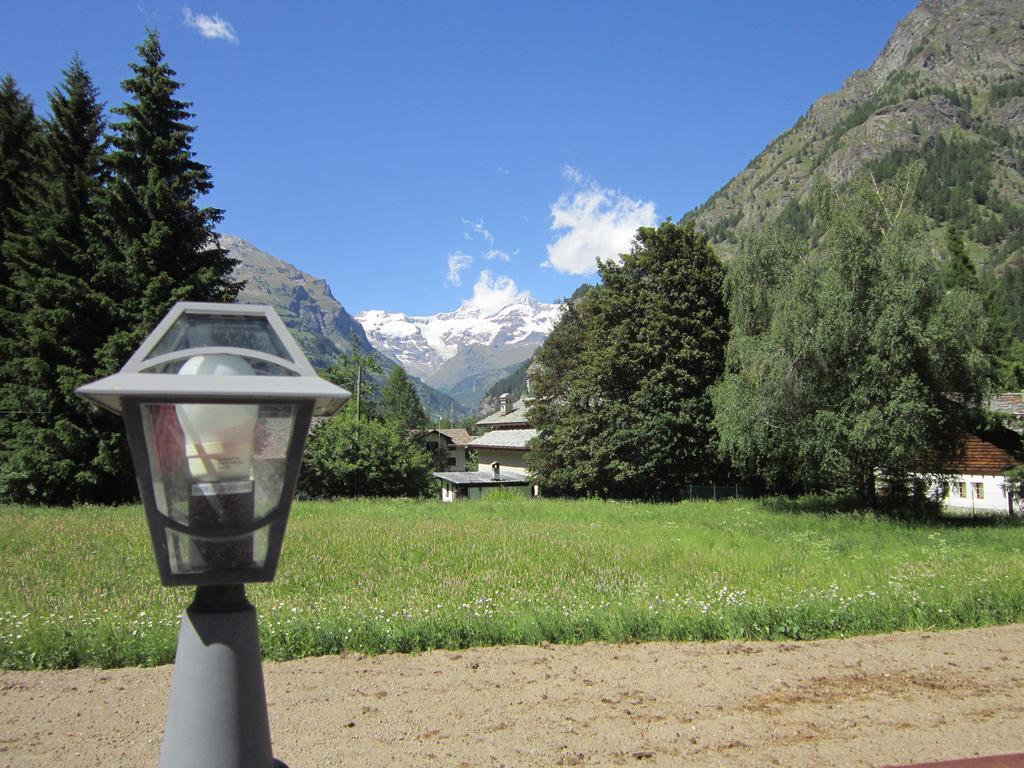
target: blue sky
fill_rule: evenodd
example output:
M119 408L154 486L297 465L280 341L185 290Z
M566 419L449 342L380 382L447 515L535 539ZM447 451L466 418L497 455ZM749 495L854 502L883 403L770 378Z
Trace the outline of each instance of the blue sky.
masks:
M0 74L11 74L41 110L76 49L110 107L124 101L120 88L147 27L154 27L196 113L194 150L212 170L216 188L205 203L226 209L222 229L329 281L337 298L352 312L376 308L424 315L453 309L466 299L491 305L525 290L544 302L563 298L592 276L593 256L623 251L635 226L678 217L708 198L823 94L838 89L849 74L872 63L897 24L915 5L911 0L824 0L625 2L330 2L258 3L236 0L57 2L53 0L5 0L0 36Z

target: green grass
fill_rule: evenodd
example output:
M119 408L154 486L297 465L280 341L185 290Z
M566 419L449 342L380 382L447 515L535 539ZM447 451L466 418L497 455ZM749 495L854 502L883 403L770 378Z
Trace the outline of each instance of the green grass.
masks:
M1024 527L1014 523L906 523L867 514L802 511L807 505L765 505L748 500L667 505L503 499L447 505L426 501L372 500L296 504L275 583L248 589L259 613L264 653L269 658L282 659L352 650L372 653L515 643L609 641L818 638L899 630L956 628L1024 620ZM48 668L158 664L172 661L180 612L191 598L191 589L160 587L140 507L52 509L0 506L0 668Z

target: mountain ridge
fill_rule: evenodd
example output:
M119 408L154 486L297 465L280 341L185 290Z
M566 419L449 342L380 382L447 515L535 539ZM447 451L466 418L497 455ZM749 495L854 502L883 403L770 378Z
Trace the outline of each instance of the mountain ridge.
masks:
M819 97L793 126L770 142L753 161L702 204L685 215L706 230L723 259L732 256L744 229L781 221L812 237L814 185L824 183L841 186L865 168L880 177L919 157L928 167L943 163L975 164L989 180L986 186L975 183L969 196L959 190L925 191L934 198L926 209L936 229L949 219L967 233L972 254L980 264L999 267L1009 260L1021 262L1021 250L1011 235L1019 216L1024 216L1024 82L1024 10L1016 0L924 0L900 22L871 67L853 73L839 90ZM931 180L952 185L948 175L935 171Z
M238 261L232 277L245 283L236 300L241 303L268 304L274 308L288 327L316 369L327 369L338 356L355 351L376 357L386 371L397 364L373 347L362 327L333 294L328 282L262 250L247 240L230 234L221 234L218 241ZM434 418L463 418L473 412L452 397L429 386L413 375L413 383L427 412Z
M418 316L374 310L359 313L356 318L363 326L371 343L380 351L432 386L451 395L468 408L476 408L487 387L509 373L510 369L530 358L551 331L559 311L559 305L540 302L527 294L520 294L509 302L491 306L481 306L469 300L455 310L428 316Z

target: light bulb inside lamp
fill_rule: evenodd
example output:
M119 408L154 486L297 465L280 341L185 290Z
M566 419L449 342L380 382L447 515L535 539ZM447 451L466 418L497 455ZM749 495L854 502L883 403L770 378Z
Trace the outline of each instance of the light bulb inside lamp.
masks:
M184 434L186 455L189 472L197 483L214 483L251 480L252 475L252 458L259 405L219 404L186 404L176 406L176 412ZM199 355L188 359L179 371L179 375L256 375L246 359L232 355Z

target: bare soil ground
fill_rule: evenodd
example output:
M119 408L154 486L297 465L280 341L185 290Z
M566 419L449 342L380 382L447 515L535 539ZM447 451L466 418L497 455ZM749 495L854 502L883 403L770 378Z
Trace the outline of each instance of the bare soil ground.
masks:
M492 648L372 657L346 655L264 665L275 754L292 768L348 766L562 766L582 765L699 766L877 766L1024 751L1024 625L941 633L908 633L829 641L790 643L670 643ZM172 668L0 673L0 766L143 766L157 763Z

